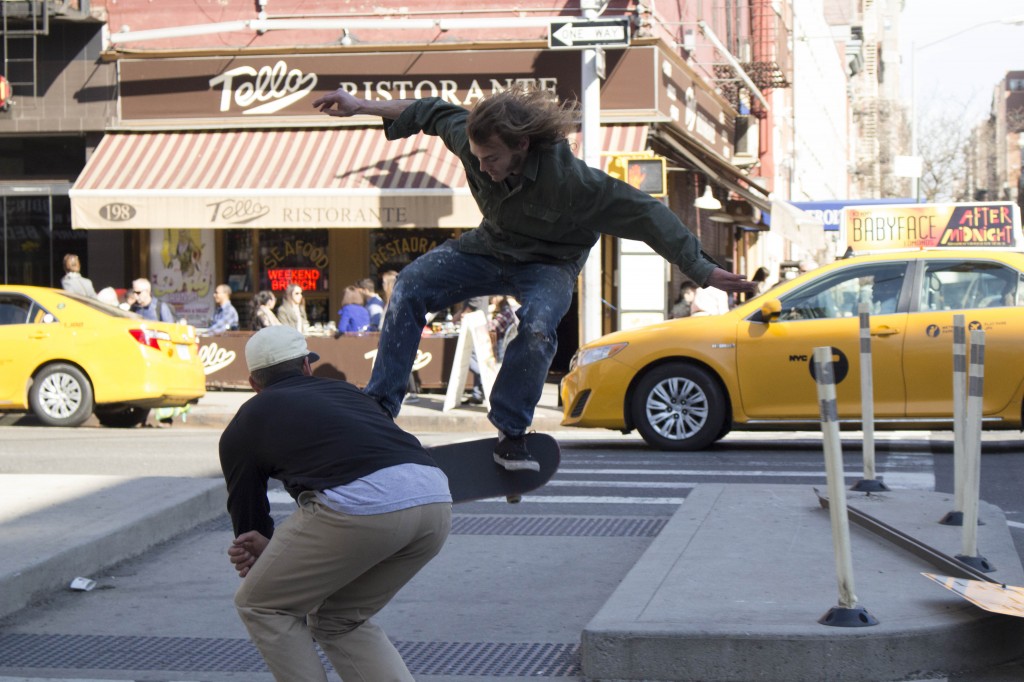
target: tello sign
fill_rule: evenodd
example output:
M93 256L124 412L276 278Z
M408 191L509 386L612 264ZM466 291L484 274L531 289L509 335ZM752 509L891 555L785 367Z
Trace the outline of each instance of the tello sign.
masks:
M289 69L285 61L281 60L272 66L264 66L257 70L249 66L242 66L226 71L208 81L211 89L221 87L220 112L229 112L232 102L243 110L243 115L259 115L276 113L309 94L317 85L317 76L313 73L304 74L300 69Z

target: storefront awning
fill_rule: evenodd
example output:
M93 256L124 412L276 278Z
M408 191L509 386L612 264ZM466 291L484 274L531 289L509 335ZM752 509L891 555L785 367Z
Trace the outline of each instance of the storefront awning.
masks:
M380 128L323 128L309 129L107 133L70 191L73 225L77 229L225 228L278 228L282 229L426 227L471 228L479 224L481 215L469 191L461 164L438 138L424 135L388 142ZM612 152L644 150L647 126L604 126L604 149Z
M741 169L703 148L700 144L686 138L667 126L657 126L652 134L655 139L677 154L681 159L703 173L715 182L729 189L763 212L768 213L772 207L767 191L754 183Z

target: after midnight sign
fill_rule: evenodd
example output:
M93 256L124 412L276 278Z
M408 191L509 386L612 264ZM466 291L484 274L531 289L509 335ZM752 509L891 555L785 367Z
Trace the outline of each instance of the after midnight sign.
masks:
M1019 250L1022 246L1020 210L1015 204L1008 202L986 203L875 205L849 206L844 209L843 216L847 246L855 252L879 251L935 247L976 248L1002 248Z

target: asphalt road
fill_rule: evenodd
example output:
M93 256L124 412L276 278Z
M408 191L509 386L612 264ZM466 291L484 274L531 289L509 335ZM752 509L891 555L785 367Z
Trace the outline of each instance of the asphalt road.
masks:
M814 434L734 434L713 449L702 453L666 453L648 449L639 438L593 431L556 434L563 447L563 467L550 484L515 507L496 500L457 506L453 533L444 551L383 612L378 621L398 644L417 679L426 682L486 682L522 679L579 680L575 664L579 634L691 490L704 482L805 484L813 504L812 487L826 484L820 442ZM231 598L238 582L224 554L231 532L226 519L191 530L139 559L111 568L91 593L61 593L0 623L0 682L23 679L218 682L230 680L270 681L232 609ZM0 426L0 473L62 473L220 477L216 454L218 431L207 429L70 430ZM891 487L952 491L952 456L949 448L918 436L902 436L897 447L879 442L876 469ZM982 498L1005 509L1018 550L1024 557L1024 453L1011 446L991 446L983 459ZM859 479L861 461L857 438L844 440L848 482ZM292 504L282 490L270 493L275 515L286 516ZM460 434L423 434L428 445ZM4 653L14 642L20 653L16 661Z

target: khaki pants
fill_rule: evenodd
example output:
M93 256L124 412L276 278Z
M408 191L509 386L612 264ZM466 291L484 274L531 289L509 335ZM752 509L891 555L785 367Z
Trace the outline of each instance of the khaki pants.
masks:
M251 637L278 682L326 682L327 677L313 644L314 637L344 682L402 682L414 680L400 656L383 631L369 620L442 548L451 526L451 505L447 503L425 505L385 514L366 516L347 515L333 511L307 492L299 496L299 508L280 526L235 595L235 605Z

